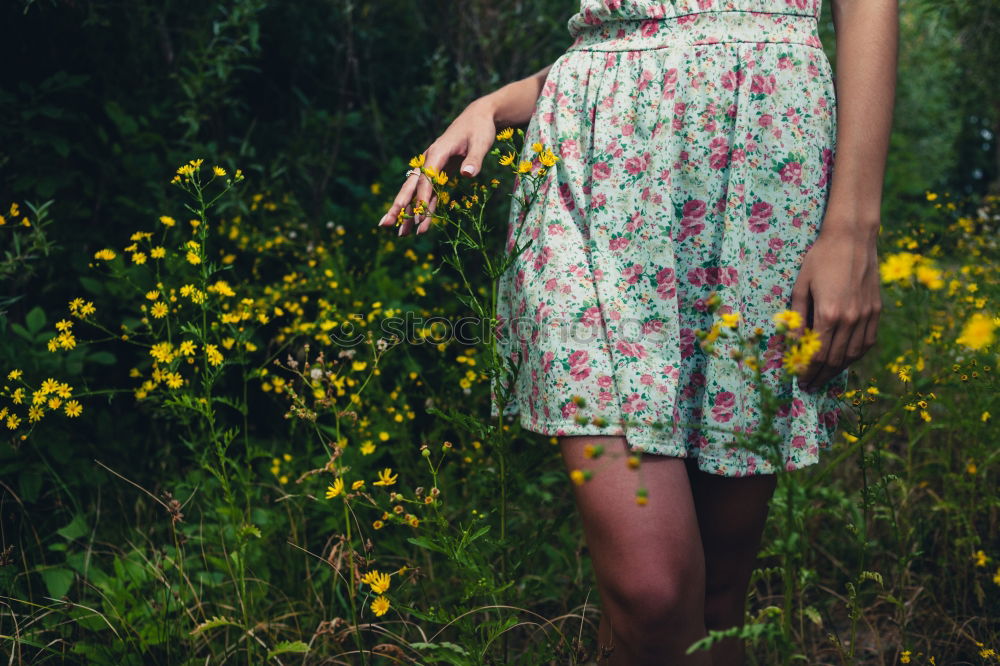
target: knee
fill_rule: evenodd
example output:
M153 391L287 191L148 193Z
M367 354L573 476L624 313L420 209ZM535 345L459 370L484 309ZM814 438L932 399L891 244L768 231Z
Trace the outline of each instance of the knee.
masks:
M684 627L703 624L705 583L703 567L692 564L667 570L659 570L653 575L644 575L626 570L607 586L608 604L615 634L645 637L661 635L665 629Z

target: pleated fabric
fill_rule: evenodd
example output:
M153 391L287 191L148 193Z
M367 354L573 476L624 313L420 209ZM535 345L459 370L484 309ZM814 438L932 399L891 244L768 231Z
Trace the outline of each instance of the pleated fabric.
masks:
M816 393L803 392L780 368L784 345L771 316L790 307L792 290L803 258L820 231L828 195L836 140L836 98L831 67L817 34L818 0L695 0L664 3L586 0L567 24L574 43L552 66L528 126L521 160L540 161L531 144L544 143L560 157L529 206L512 205L505 252L531 240L498 283L498 331L501 353L519 367L507 412L529 430L548 435L624 435L631 450L678 457L696 457L699 469L718 475L741 476L776 472L763 456L738 446L735 433L755 431L761 420L760 390L751 372L729 356L735 345L720 338L711 357L699 347L695 329L708 330L722 312L741 314L741 331L764 330L758 350L766 384L787 402L774 421L786 470L814 465L836 432L848 372L844 371ZM722 309L710 314L705 301L713 291L721 297ZM514 183L517 196L528 194L526 179Z

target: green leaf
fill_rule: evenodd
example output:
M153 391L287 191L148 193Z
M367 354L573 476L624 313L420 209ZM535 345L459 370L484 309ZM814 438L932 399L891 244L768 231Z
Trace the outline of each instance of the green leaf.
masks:
M230 619L225 617L213 616L212 618L197 625L191 633L192 636L197 635L211 629L217 628L225 626L230 626L240 628L240 625Z
M73 582L74 578L74 574L71 570L60 568L48 568L40 572L47 589L50 596L56 599L60 599L65 596Z
M407 541L420 547L447 555L450 553L442 546L431 541L426 537L409 537Z
M268 653L267 658L269 659L277 655L287 653L307 653L309 649L308 645L301 641L283 641L276 644Z
M106 351L101 351L92 354L87 357L87 360L102 365L114 365L118 359L111 353Z
M28 312L25 322L28 330L33 334L37 333L43 329L46 322L46 318L44 312L40 307L37 306Z
M457 666L465 666L470 663L471 658L467 651L459 645L449 642L434 643L420 642L410 643L411 648L425 652L431 652L423 657L423 663L448 663Z
M64 527L57 530L58 534L68 541L72 541L81 537L88 532L88 528L82 516L77 514L69 524Z
M803 610L804 615L818 627L823 627L823 622L821 616L818 610L814 606L809 606Z
M104 293L105 289L101 282L92 278L84 277L80 277L79 280L82 287L91 294L100 295Z
M29 342L34 342L34 335L18 323L11 322L11 328L15 333Z

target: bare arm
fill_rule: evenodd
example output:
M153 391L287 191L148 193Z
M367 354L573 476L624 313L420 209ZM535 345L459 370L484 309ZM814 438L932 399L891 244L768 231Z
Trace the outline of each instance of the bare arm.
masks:
M550 69L551 64L533 75L506 85L473 101L450 125L445 132L424 151L426 166L449 172L460 165L459 173L467 177L473 177L479 173L483 160L495 141L498 127L526 125L530 120L546 77ZM418 234L426 232L438 202L429 179L421 174L414 174L407 178L389 210L377 225L385 227L394 225L400 213L413 214L413 205L421 201L426 204L425 212L406 219L400 223L398 235L405 235L415 226Z
M898 42L898 0L831 0L837 41L836 91L837 95L837 141L829 197L819 236L805 256L792 293L792 306L817 333L822 346L800 379L800 386L808 391L817 390L861 356L876 342L877 323L882 309L877 244L884 175L894 105Z
M823 233L833 231L860 236L873 243L878 232L884 175L894 103L898 50L898 0L833 0L832 10L837 42L836 68L837 108L837 145L827 218L824 222Z
M530 119L547 76L552 66L551 64L538 72L526 78L510 83L483 97L481 101L491 109L497 127L518 126L526 126Z

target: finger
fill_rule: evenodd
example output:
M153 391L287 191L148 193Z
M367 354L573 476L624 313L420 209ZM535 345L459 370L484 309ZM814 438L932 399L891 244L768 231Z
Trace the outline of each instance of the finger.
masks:
M404 183L389 209L377 225L380 226L389 226L394 224L400 211L404 209L410 202L417 184L417 175L411 175Z
M408 234L413 224L413 208L412 204L407 204L403 209L405 216L399 227L398 236L403 236Z
M492 147L495 140L495 131L488 134L484 133L476 134L470 138L468 150L465 159L461 168L461 173L470 177L474 177L480 172L482 163L486 155Z
M433 219L433 214L436 208L438 201L437 195L432 195L431 200L428 205L428 212L423 222L417 227L416 234L421 234L426 232L431 226Z
M435 171L439 172L444 169L448 161L454 154L455 150L451 148L442 149L431 146L426 152L425 167L432 167ZM433 184L430 178L425 174L420 174L418 183L414 197L414 204L423 201L425 208L433 194ZM413 224L418 225L422 223L426 217L426 213L417 214Z
M807 321L811 304L811 296L808 282L802 277L800 272L800 277L792 288L790 309L797 312L799 314L804 325L810 325Z
M838 325L831 341L830 348L825 360L817 373L806 386L806 391L816 391L820 389L835 375L841 371L848 364L846 350L850 341L858 327L856 321L852 324L849 318Z
M877 332L882 308L880 298L879 298L869 319L868 325L866 329L865 342L865 347L866 349L874 346L877 340Z
M866 317L855 327L847 344L845 354L843 365L850 365L862 357L868 348L865 343L867 336L867 330L869 326L872 326L871 322L874 315L870 315Z
M820 342L820 348L812 358L805 371L800 377L799 387L806 391L826 364L836 329L836 320L828 320L818 313L815 305L811 310L816 324L812 327L816 332Z

